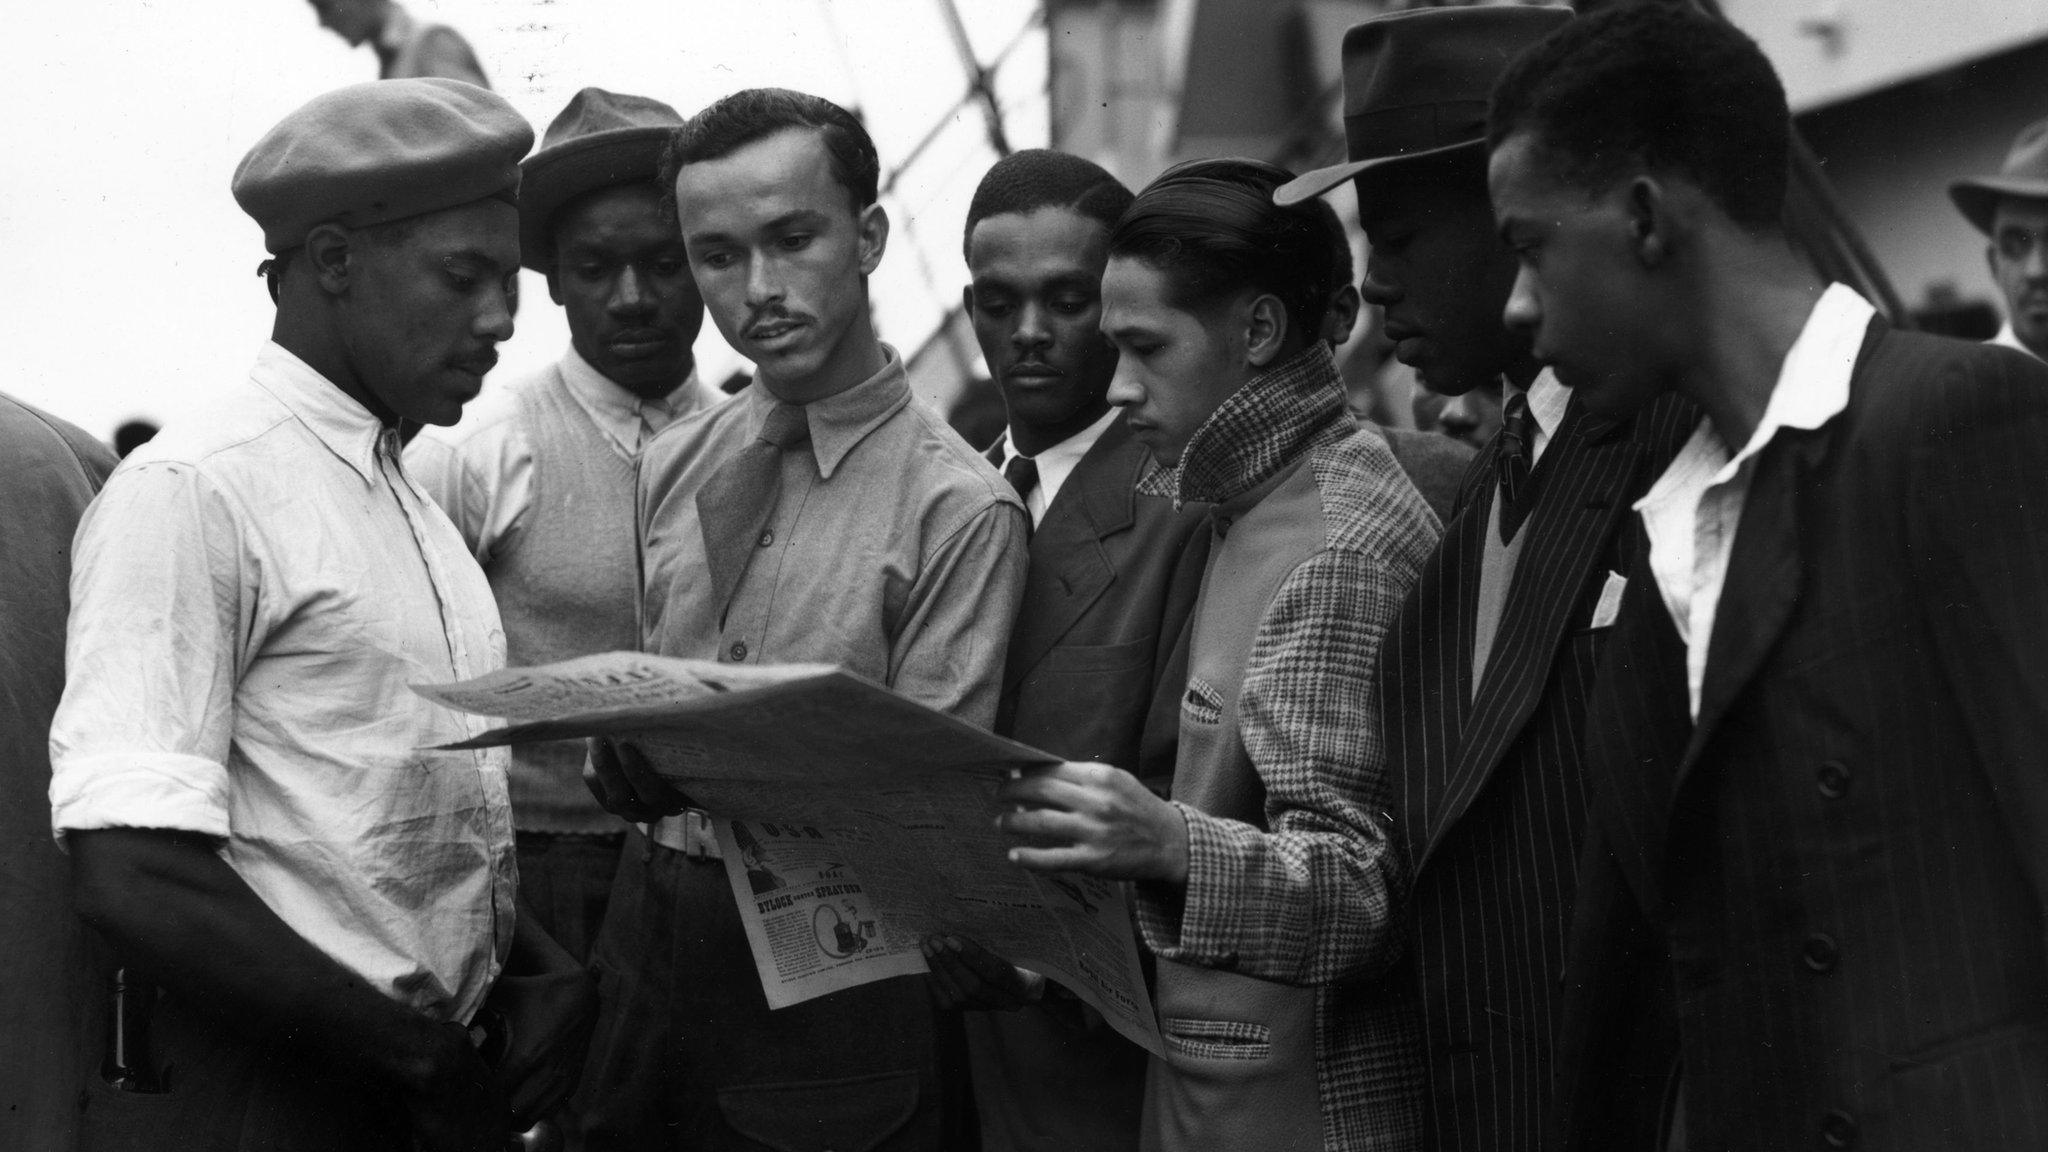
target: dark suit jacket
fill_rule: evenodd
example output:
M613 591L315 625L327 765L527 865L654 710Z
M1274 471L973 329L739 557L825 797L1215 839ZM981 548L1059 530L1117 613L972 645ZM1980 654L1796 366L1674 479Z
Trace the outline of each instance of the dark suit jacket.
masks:
M1360 420L1361 426L1373 426L1386 440L1397 461L1438 518L1448 524L1454 512L1457 499L1476 454L1468 445L1441 433L1391 427Z
M1210 540L1206 505L1189 505L1177 513L1168 499L1137 495L1135 484L1153 465L1120 416L1075 467L1032 535L1026 591L1011 641L995 731L1069 759L1104 761L1130 770L1163 795L1171 785L1185 680L1189 628ZM1136 1147L1146 1056L1075 1002L1050 999L1044 1005L1014 1013L969 1013L965 1023L985 1148L1103 1152Z
M1595 699L1586 758L1603 882L1586 887L1576 926L1564 1081L1581 1099L1601 1055L1638 1042L1645 1012L1618 1004L1615 958L1661 948L1680 1037L1689 1148L2003 1149L2048 1147L2048 539L2048 367L2011 351L1892 331L1878 321L1865 338L1846 411L1817 431L1781 431L1758 457L1712 634L1698 726L1689 723L1682 646L1648 577L1632 586Z
M1397 767L1399 813L1414 882L1408 978L1420 989L1430 1071L1430 1147L1461 1150L1531 1148L1543 1138L1549 1118L1551 1040L1585 806L1579 759L1583 713L1601 635L1588 627L1609 573L1622 567L1619 537L1635 523L1629 506L1681 444L1697 416L1675 399L1621 425L1590 417L1574 402L1541 459L1537 497L1483 679L1473 693L1473 642L1485 541L1497 488L1498 438L1478 455L1441 542L1404 606L1380 665L1390 764Z

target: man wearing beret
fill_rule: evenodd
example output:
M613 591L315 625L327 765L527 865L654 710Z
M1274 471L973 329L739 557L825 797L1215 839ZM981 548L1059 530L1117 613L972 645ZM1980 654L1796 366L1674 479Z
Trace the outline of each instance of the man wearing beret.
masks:
M73 855L75 904L127 964L162 986L130 1006L148 1018L147 1046L122 1054L143 1076L88 1086L83 1130L88 1149L489 1149L569 1089L592 993L572 960L513 909L516 874L503 752L440 750L476 732L478 722L424 702L407 685L477 676L503 664L504 638L489 587L454 528L400 466L398 422L455 423L513 328L507 304L518 265L516 190L531 131L507 102L475 86L443 79L359 84L320 96L275 126L237 168L232 191L263 229L278 306L272 335L246 380L222 390L216 410L172 425L128 458L81 522L75 552L67 686L51 731L53 828Z
M505 622L509 664L522 667L598 652L640 647L635 482L642 445L670 422L726 399L696 377L692 346L704 316L673 211L663 211L657 178L662 150L683 117L657 100L588 88L576 94L550 127L540 150L524 162L519 205L522 263L546 276L551 298L566 309L571 345L556 364L488 395L454 427L427 431L407 449L406 467L447 513L486 572ZM585 745L575 742L521 746L513 751L510 780L522 897L553 937L581 961L596 935L625 833L619 821L597 805L580 777Z
M1958 180L1950 186L1950 197L1969 222L1990 239L1986 252L1987 263L2006 304L2006 321L1992 342L2048 360L2048 119L2028 126L2017 138L1999 174Z
M1566 9L1479 5L1394 12L1351 28L1343 43L1350 162L1306 175L1275 194L1283 201L1316 194L1347 178L1354 182L1370 253L1362 295L1383 310L1385 333L1431 391L1456 397L1491 387L1506 392L1506 422L1470 468L1441 540L1407 598L1381 652L1380 685L1391 776L1413 878L1409 963L1399 975L1419 992L1430 1073L1425 1148L1482 1152L1539 1147L1552 1122L1551 1066L1561 971L1587 808L1579 752L1595 657L1618 602L1633 524L1628 508L1691 430L1676 398L1632 421L1594 420L1501 320L1516 262L1496 233L1485 184L1484 126L1489 89L1511 58L1572 18Z

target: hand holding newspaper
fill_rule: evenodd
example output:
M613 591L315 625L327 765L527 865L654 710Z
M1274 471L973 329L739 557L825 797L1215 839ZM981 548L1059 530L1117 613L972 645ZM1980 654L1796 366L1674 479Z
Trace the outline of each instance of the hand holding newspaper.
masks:
M933 933L971 937L998 955L1056 979L1133 1041L1157 1053L1160 1043L1122 885L1090 877L1031 873L1008 863L1006 839L996 830L995 788L1013 771L1059 758L999 737L828 665L733 665L618 651L530 668L508 669L456 684L413 686L418 693L451 708L513 721L456 746L473 747L598 736L621 738L638 746L655 769L710 812L768 1003L780 1008L868 981L928 971L919 942Z

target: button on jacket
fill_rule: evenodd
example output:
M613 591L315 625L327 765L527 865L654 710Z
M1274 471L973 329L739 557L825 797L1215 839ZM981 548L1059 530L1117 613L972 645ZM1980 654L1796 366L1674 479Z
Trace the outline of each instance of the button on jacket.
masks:
M438 1019L467 1020L495 978L512 937L515 870L504 751L433 751L481 731L485 722L432 705L407 685L472 677L502 666L505 641L487 583L451 523L401 471L395 433L298 358L272 343L218 411L168 428L120 467L81 525L75 548L66 691L51 732L55 832L121 827L181 830L221 839L224 859L292 929L375 987Z

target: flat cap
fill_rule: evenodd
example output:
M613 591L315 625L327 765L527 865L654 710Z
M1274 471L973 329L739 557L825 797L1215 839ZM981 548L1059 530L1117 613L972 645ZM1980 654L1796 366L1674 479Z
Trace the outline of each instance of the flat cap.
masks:
M486 89L456 80L425 78L374 81L347 86L316 97L273 127L239 163L231 187L238 204L263 228L265 246L272 254L300 245L314 226L329 221L360 228L494 197L516 202L521 160L533 142L532 128L508 101Z

